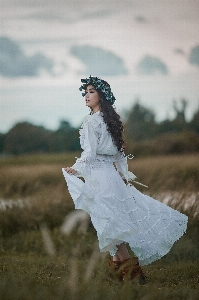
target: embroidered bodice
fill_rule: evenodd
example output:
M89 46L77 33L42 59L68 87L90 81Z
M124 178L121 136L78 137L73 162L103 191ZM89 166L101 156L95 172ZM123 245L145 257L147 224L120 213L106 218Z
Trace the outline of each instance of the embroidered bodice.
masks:
M86 116L83 122L82 126L80 130L80 144L83 151L80 158L78 158L72 168L77 171L77 176L81 176L85 178L90 174L90 169L91 165L98 161L115 162L116 167L121 176L127 180L135 179L135 175L128 171L127 158L124 154L119 151L113 141L110 133L108 132L106 123L104 121L103 116L100 111L90 115Z

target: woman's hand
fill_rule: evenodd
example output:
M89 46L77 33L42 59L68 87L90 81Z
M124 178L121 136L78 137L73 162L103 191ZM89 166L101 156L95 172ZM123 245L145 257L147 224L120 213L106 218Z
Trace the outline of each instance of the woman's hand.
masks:
M76 171L70 167L67 167L63 169L68 173L68 174L73 175L77 172Z

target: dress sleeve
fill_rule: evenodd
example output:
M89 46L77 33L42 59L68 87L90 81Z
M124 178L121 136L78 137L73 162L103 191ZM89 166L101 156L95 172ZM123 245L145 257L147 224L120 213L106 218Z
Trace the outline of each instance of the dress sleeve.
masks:
M86 177L90 175L90 165L94 160L96 156L96 154L98 143L98 138L92 124L88 119L84 124L83 126L82 133L84 136L84 141L82 146L83 150L82 154L81 152L81 157L77 159L75 164L71 167L78 173L74 174L77 176L84 177L86 180Z
M115 163L117 170L122 178L124 179L128 182L130 180L134 180L136 177L132 172L128 171L128 167L127 158L123 152L118 152L115 156Z

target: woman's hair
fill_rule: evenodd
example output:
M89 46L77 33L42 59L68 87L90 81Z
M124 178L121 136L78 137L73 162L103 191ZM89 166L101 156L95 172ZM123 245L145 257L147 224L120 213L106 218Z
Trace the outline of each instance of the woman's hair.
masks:
M123 132L124 130L122 122L119 115L115 110L111 104L110 101L107 101L104 96L100 91L98 91L100 98L100 104L99 102L100 107L100 111L101 111L103 115L104 121L106 123L109 134L110 133L113 140L118 150L119 151L123 152L124 148Z
M100 109L101 113L102 111L104 122L106 123L108 132L110 133L113 140L118 150L119 151L123 152L124 148L123 132L124 130L122 122L119 115L115 110L112 105L110 101L107 101L103 93L99 90L96 91L98 92L100 99L100 103L99 101ZM91 108L91 112L92 114L92 110Z

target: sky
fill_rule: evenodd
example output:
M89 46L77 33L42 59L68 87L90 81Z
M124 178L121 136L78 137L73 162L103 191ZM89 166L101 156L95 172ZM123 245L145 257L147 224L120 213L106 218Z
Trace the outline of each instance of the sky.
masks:
M187 119L190 119L199 106L199 0L83 0L0 0L0 132L5 133L17 123L27 121L53 130L57 129L61 120L66 120L76 127L80 126L85 115L89 112L79 90L81 77L98 76L108 81L116 98L116 109L123 115L139 100L142 105L154 111L158 121L174 117L173 101L176 100L180 110L181 99L186 98L188 102L187 113Z

